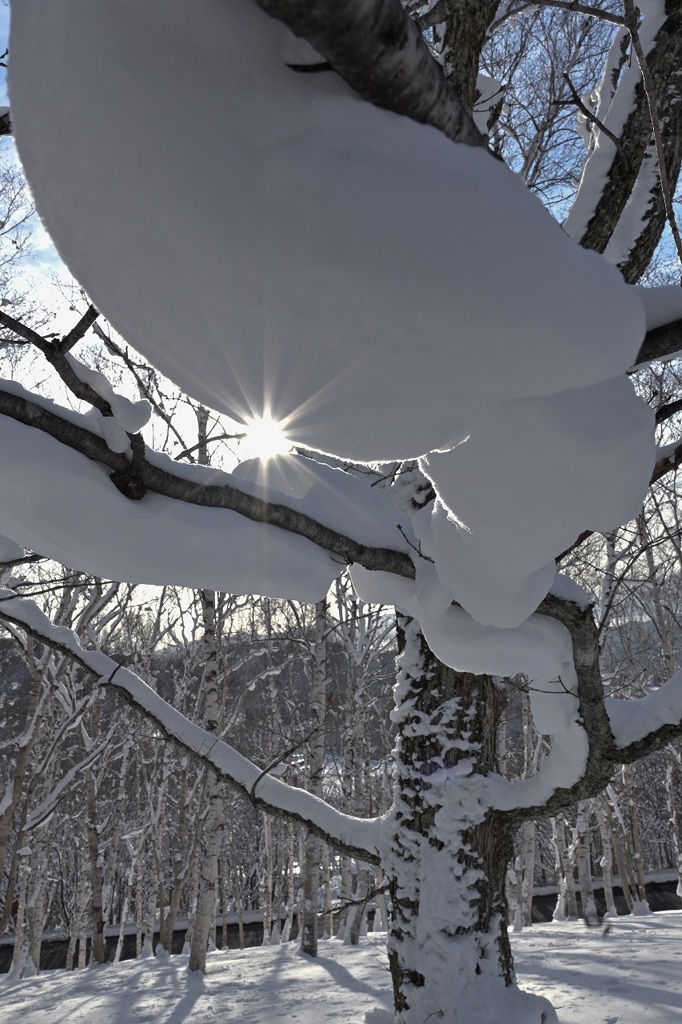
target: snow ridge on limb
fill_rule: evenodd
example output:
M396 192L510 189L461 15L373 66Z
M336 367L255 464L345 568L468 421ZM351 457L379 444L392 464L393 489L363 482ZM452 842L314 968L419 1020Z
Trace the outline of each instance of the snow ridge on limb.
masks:
M0 592L0 618L23 629L36 639L67 655L96 677L100 686L114 688L133 706L154 722L164 735L234 785L256 805L269 813L299 822L350 856L375 863L379 862L379 819L358 819L336 810L317 797L268 775L228 744L211 733L190 722L133 672L123 667L101 651L84 649L73 631L53 624L34 602L18 596L14 591L2 588Z
M667 180L675 181L680 170L682 114L677 70L682 52L682 19L679 5L661 0L642 0L640 7L643 19L636 32L653 80L658 86L657 95L647 96L628 32L623 28L616 34L602 80L597 90L596 118L618 141L618 145L595 125L577 195L564 223L566 232L584 247L604 253L610 261L619 264L627 281L636 281L648 265L666 220L665 202L660 187L660 176L653 137L650 102L655 109L662 134L665 154L664 174Z

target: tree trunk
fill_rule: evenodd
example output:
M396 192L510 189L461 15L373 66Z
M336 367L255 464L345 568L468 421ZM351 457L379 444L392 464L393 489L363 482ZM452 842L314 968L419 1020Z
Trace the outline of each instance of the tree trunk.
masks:
M595 811L602 841L603 853L601 862L606 908L606 917L616 917L618 913L615 904L613 892L613 854L612 837L607 822L604 806L604 797L598 797L594 803Z
M495 766L496 726L500 711L500 695L491 678L456 672L435 660L413 620L403 620L400 631L401 651L394 717L399 730L395 753L395 802L390 818L384 864L390 879L393 908L388 944L397 1024L420 1024L435 1019L445 1024L468 1024L475 1020L502 1024L517 1012L529 1024L557 1021L549 1002L514 989L515 978L506 922L505 875L512 854L513 820L485 808L485 776Z

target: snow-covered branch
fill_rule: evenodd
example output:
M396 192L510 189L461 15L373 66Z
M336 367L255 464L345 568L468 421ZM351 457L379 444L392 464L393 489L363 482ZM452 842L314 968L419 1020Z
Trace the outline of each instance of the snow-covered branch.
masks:
M257 806L270 813L299 822L348 855L378 864L379 820L355 818L338 811L314 796L270 776L262 777L262 771L228 744L188 720L165 701L136 674L121 666L102 652L84 650L72 630L54 625L33 602L18 597L13 591L2 589L0 593L0 618L24 629L34 638L59 651L93 674L101 687L113 687L131 705L143 713L168 738L235 786Z
M661 749L680 737L682 733L682 671L678 671L664 684L652 693L640 698L623 700L609 699L605 702L613 733L619 763L631 763L650 753Z
M636 44L640 57L646 64L649 88L644 88L638 60L627 58L634 39L624 27L616 35L602 80L597 90L596 121L604 124L619 141L618 147L596 127L575 201L564 225L568 233L585 247L604 252L611 261L619 264L627 281L636 281L648 265L666 221L666 203L661 190L652 116L661 141L657 151L664 154L663 177L674 182L679 173L682 152L679 141L682 118L677 70L682 52L682 28L679 5L658 0L647 0L640 4L643 20L636 32Z
M298 576L303 583L306 558L318 565L316 592L301 599L318 600L343 565L352 562L412 577L414 568L407 539L412 531L387 497L351 476L305 459L291 458L299 475L299 498L218 471L179 465L170 459L149 451L133 465L125 454L111 451L105 439L89 430L90 420L40 399L34 400L17 385L6 385L0 393L0 403L7 453L21 449L27 458L63 466L62 481L75 472L83 503L106 483L101 467L118 476L137 474L142 490L169 499L193 518L200 505L205 510L228 510L259 526L276 527L313 545L316 551L299 550ZM136 517L136 530L144 529L145 513L152 513L152 503L123 502L111 511L110 544L115 544L114 534L120 515ZM274 566L277 546L284 544L294 557L290 540L268 533L269 538L257 532L245 546L260 549ZM27 535L25 545L59 558L49 541L31 542ZM225 579L210 586L242 592L244 587L233 574L232 581ZM100 567L99 575L114 579L121 578L114 565ZM104 505L116 499L115 489L109 484ZM223 549L229 538L225 532L214 543ZM45 434L42 443L37 432L18 429L19 423ZM53 454L39 453L35 445L48 445ZM81 537L81 568L86 556ZM8 431L20 430L19 436L10 439ZM228 530L231 520L221 519L222 527ZM129 546L129 539L121 535L121 543ZM283 589L281 596L295 596ZM63 483L56 489L63 492Z

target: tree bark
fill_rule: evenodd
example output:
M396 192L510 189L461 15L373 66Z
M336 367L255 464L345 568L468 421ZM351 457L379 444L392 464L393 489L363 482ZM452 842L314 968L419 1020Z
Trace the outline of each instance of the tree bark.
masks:
M500 694L491 678L456 672L435 660L413 620L401 621L402 646L394 715L399 731L395 755L395 799L386 829L389 837L383 865L389 876L393 910L388 946L397 1024L420 1024L436 1017L445 1024L466 1024L489 1012L491 986L500 986L500 1024L508 1019L514 998L524 1005L528 1023L557 1020L548 1002L511 989L515 981L506 921L505 876L513 850L513 819L485 810L485 776L494 768L496 727L501 709ZM453 997L453 979L468 986L466 1005L460 1005Z

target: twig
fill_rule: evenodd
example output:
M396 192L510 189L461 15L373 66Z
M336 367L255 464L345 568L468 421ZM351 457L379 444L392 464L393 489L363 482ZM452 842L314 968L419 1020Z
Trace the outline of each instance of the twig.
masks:
M81 340L99 316L99 312L94 305L90 304L85 313L78 322L62 339L55 347L62 353L68 352L77 342Z
M315 726L303 739L283 752L263 769L254 782L250 790L250 796L253 801L256 789L261 780L267 775L280 763L310 740L315 733L319 730L319 726Z

